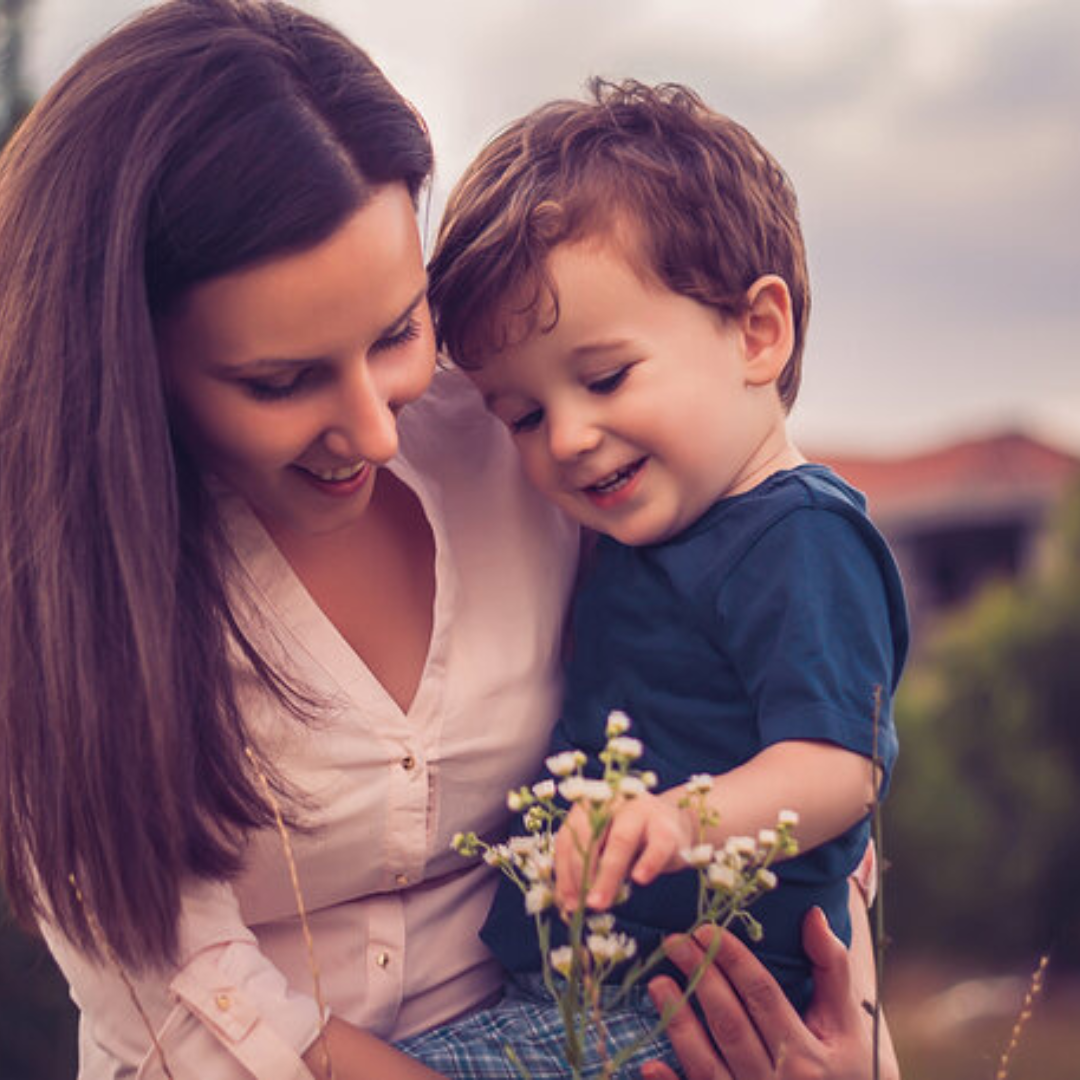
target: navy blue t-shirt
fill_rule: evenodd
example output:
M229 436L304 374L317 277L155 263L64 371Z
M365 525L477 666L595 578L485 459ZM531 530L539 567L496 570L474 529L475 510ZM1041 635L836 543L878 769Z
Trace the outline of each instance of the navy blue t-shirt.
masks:
M875 750L874 693L880 686L883 703L875 745L888 778L897 750L890 703L908 650L907 618L899 574L885 542L866 516L864 497L822 465L808 465L775 474L751 491L720 500L687 530L660 544L629 547L602 536L575 602L564 708L553 737L552 752L577 747L594 759L604 745L606 719L612 708L626 711L646 752L638 766L657 772L662 790L681 784L693 773L721 773L741 765L771 743L793 739L825 740L870 757ZM837 934L850 941L847 882L867 844L869 825L866 820L833 840L776 867L781 884L751 909L766 931L756 951L800 1009L810 1000L810 968L801 945L801 922L810 905L822 906ZM696 915L697 874L688 871L664 876L614 910L620 929L632 933L645 955L667 934L688 929ZM510 972L539 970L536 932L516 887L503 880L481 936ZM555 925L552 945L562 944L561 926Z

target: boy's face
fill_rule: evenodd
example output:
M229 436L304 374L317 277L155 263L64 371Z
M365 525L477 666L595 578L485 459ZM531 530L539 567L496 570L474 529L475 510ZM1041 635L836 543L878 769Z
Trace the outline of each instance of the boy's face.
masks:
M772 378L762 379L751 317L724 319L713 310L641 277L616 244L591 239L562 244L552 251L547 265L559 299L559 322L549 331L542 311L538 330L488 358L473 376L490 409L510 428L531 483L578 521L630 545L655 544L691 525L716 499L751 489L771 473L801 461L787 440L784 414Z

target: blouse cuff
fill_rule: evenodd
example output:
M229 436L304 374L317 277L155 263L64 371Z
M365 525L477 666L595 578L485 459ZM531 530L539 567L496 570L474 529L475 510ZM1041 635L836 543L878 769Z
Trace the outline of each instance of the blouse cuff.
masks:
M178 1002L158 1034L158 1046L151 1049L138 1073L138 1080L156 1080L167 1075L160 1062L163 1055L173 1076L198 1075L203 1080L237 1077L236 1064L260 1080L313 1080L301 1056L317 1037L320 1029L318 1007L313 999L289 991L283 975L267 965L256 948L241 942L208 948L190 960L168 986ZM220 1049L226 1050L231 1057L223 1059Z

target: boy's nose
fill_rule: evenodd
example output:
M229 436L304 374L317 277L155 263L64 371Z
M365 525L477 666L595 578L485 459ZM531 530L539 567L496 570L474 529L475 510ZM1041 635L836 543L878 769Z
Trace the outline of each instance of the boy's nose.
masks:
M552 458L560 462L572 461L596 449L602 436L599 430L586 416L576 415L549 417L548 447Z

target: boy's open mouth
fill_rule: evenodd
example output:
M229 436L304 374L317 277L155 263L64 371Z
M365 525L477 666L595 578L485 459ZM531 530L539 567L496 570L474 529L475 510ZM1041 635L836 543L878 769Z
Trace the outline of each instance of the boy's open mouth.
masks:
M626 486L640 470L645 463L646 459L642 458L618 470L596 483L585 488L587 493L600 495L609 495Z

